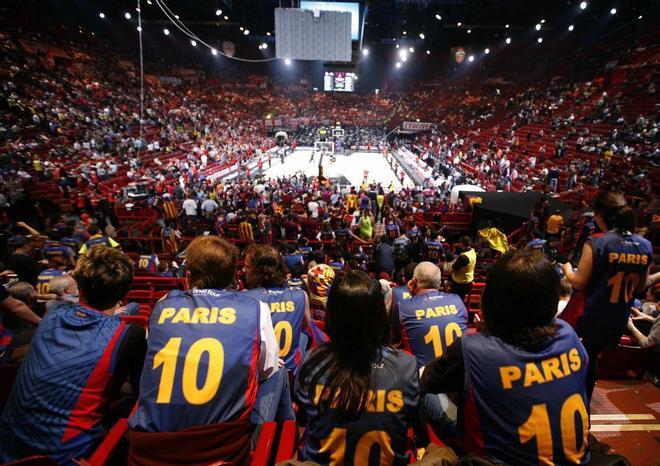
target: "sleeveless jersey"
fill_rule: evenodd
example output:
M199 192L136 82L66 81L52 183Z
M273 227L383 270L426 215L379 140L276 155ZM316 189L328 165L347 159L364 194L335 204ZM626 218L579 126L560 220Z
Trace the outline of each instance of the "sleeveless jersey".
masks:
M426 241L425 257L429 262L437 263L442 256L443 248L443 244L436 241Z
M189 427L247 419L255 402L257 387L257 364L260 348L260 302L244 293L209 289L194 289L186 292L174 290L155 306L150 316L148 346L140 383L140 393L137 410L129 420L130 428L150 432L175 432Z
M149 255L140 255L138 259L138 268L147 272L157 272L158 268L157 264L158 258L154 253Z
M57 269L46 269L41 272L38 276L36 288L38 294L48 294L50 291L50 281L55 277L63 275L67 272Z
M632 302L640 281L652 260L652 247L649 241L636 234L625 235L615 232L609 232L602 235L590 237L594 257L593 268L589 285L586 290L586 303L584 312L578 323L578 334L588 340L598 340L605 338L614 343L618 341L626 326Z
M247 291L247 294L265 303L269 306L275 334L279 349L279 357L285 361L287 369L294 370L298 367L301 359L301 351L299 347L305 312L306 296L304 291L299 288L286 287L269 289L259 288Z
M402 352L383 347L381 357L372 364L372 397L365 410L359 417L343 422L336 418L331 411L321 414L316 406L316 402L323 393L323 377L314 389L315 399L310 399L308 386L297 377L295 385L295 395L306 414L307 422L301 454L301 460L311 460L322 465L339 464L350 466L406 465L410 460L407 450L407 431L409 418L413 416L419 403L419 377L414 358ZM343 454L342 463L333 458L333 453Z
M417 357L420 366L426 366L432 359L442 356L447 348L458 337L466 332L468 315L467 311L463 302L457 295L445 293L438 291L434 291L414 296L397 303L399 320L403 347Z
M21 367L9 399L0 419L0 461L5 462L36 453L51 455L59 464L72 464L71 458L87 458L103 436L102 415L109 396L116 387L115 371L118 351L128 329L121 319L75 304L65 303L51 309L38 326L27 356Z
M465 384L459 416L459 425L462 431L465 449L506 464L541 464L545 465L584 464L590 459L587 438L589 426L589 405L586 395L586 380L588 357L576 334L568 324L556 319L559 329L557 335L539 352L531 353L507 344L498 338L479 334L464 335L461 340L465 371Z

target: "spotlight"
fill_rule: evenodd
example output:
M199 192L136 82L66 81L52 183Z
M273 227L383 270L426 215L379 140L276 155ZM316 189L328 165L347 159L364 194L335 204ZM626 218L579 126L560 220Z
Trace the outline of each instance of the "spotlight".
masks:
M266 32L267 37L268 36L271 36L271 33L270 32Z
M169 29L165 28L163 30L164 35L168 36L170 33Z
M239 27L240 31L243 31L245 29L243 28L245 27L241 26Z
M509 37L505 39L507 40L505 41L507 45L510 44L511 44L511 38Z
M402 64L399 62L397 62L395 66L397 67L395 68L401 68Z
M535 29L538 31L540 31L541 27L541 25L542 24L538 23L535 25Z
M462 22L458 22L457 25L457 27L461 27L462 26Z
M640 15L638 16L638 20L640 20L644 18L642 17L644 16Z
M250 31L247 29L244 30L244 35L249 35Z
M216 56L218 53L218 51L214 48L212 48L211 51L212 55Z
M404 49L405 50L400 50L399 52L399 56L402 58L407 58L408 54L408 52Z
M438 21L442 20L442 18L440 14L436 14L435 17Z
M581 10L585 10L587 8L588 4L586 1L582 1L579 6Z
M176 20L180 19L179 15L174 15L175 19L178 19Z
M402 33L403 35L407 35L407 31L404 30Z
M191 40L190 42L193 47L196 47L197 46L197 42L195 40Z
M224 20L228 21L229 19L227 15L223 16Z
M128 12L126 12L124 16L127 20L130 20L131 18L131 14Z
M425 35L424 33L420 33L419 35L420 39L424 40L425 39Z
M472 30L470 29L468 29L467 32L469 34L471 34Z
M401 56L401 61L404 62L406 62L408 58L407 56L403 56L402 58Z
M265 43L260 44L262 45L262 49L265 50L268 48L268 44L264 42Z
M414 47L410 46L412 47L409 47L408 51L411 53L414 53L415 50Z
M263 47L261 46L264 44L260 44L258 47L261 51Z
M426 50L426 54L429 55L430 55L431 51L430 53L430 50Z
M364 56L368 56L369 54L369 49L367 48L363 48L362 51L362 55Z
M510 24L506 24L505 27L505 29L508 29L510 26Z
M537 41L539 44L543 42L543 38L541 37L540 36L537 40Z
M545 19L543 19L539 22L542 24L544 24L545 23Z
M574 25L569 25L568 30L572 32L574 29Z
M488 48L487 47L484 51L485 54L489 54L490 53L490 49Z
M612 8L610 11L611 16L612 15L615 15L617 13L617 9L616 8Z
M143 27L139 26L136 28L138 32L142 32L142 28Z
M400 47L400 45L398 44L396 44L396 48L399 49Z
M152 1L151 0L147 0L147 3L150 5L152 5Z
M101 19L105 19L106 16L105 13L101 12L100 11L99 16Z
M217 9L215 12L215 15L218 16L222 15L222 11L221 9Z
M290 59L286 58L285 60L285 64L287 65L291 65L291 63L292 63Z
M474 55L470 55L468 58L469 63L470 62L473 62L474 60Z

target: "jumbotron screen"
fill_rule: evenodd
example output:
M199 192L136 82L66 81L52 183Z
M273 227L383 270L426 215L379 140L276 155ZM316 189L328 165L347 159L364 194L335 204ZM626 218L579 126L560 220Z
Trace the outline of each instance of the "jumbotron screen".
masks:
M354 92L354 84L356 77L355 73L350 72L332 71L326 71L324 75L324 91L339 92Z

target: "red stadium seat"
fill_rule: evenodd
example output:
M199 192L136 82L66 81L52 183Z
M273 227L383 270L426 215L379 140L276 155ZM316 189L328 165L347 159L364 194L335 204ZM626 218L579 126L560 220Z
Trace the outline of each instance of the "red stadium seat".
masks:
M626 379L631 371L637 379L642 377L653 361L655 354L656 345L642 348L637 346L631 346L620 343L616 349L609 349L602 352L598 361L598 377L606 379Z
M142 315L127 315L120 317L124 322L134 324L139 326L146 330L147 330L149 321L149 317Z
M89 459L80 463L86 466L104 466L108 459L128 430L128 419L122 418L112 427L102 442L97 448Z
M288 459L294 458L297 441L297 437L298 429L295 421L289 420L283 423L280 430L278 446L275 459L275 464Z
M252 455L251 466L266 466L270 464L270 460L273 450L273 446L275 442L275 437L277 429L277 424L274 422L267 422L263 424L256 447Z

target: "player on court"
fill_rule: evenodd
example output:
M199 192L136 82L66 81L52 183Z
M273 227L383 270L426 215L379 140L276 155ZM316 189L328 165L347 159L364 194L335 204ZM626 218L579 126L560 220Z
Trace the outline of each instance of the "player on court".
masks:
M441 271L436 265L429 262L422 262L414 269L413 278L408 283L408 287L412 296L408 299L398 302L392 316L395 336L400 338L403 348L417 357L419 367L423 367L433 359L442 355L451 343L466 332L467 328L468 313L462 301L458 296L440 291L441 281Z
M233 283L236 270L237 250L233 245L216 236L202 236L194 239L186 250L187 276L191 289L187 291L172 291L156 305L150 317L147 355L140 383L140 396L137 409L129 421L131 432L131 450L129 455L139 463L141 458L167 463L169 452L165 441L163 448L156 451L149 447L154 436L148 433L167 433L198 429L217 439L217 448L234 435L242 440L217 458L241 465L249 453L250 426L261 385L272 379L281 382L279 390L288 390L285 372L278 370L278 351L268 306L247 294L225 289ZM212 447L191 451L191 462L204 463L214 451ZM276 407L280 399L275 386L265 400ZM187 436L177 437L176 448L185 450ZM257 413L261 419L271 414Z
M323 344L306 355L295 382L295 395L306 420L306 428L299 458L320 464L373 465L404 465L410 462L407 444L407 430L416 416L419 400L418 372L414 358L388 346L390 338L389 325L379 282L371 279L362 271L352 270L338 276L332 283L327 303L326 328L331 342Z
M464 449L498 464L525 465L537 464L552 465L587 464L590 458L588 443L589 413L586 391L588 357L576 334L566 322L554 318L557 307L560 283L553 266L541 253L525 250L508 252L491 268L482 300L482 307L488 332L466 335L458 338L441 357L430 362L422 375L422 387L429 393L458 393L458 423Z
M286 286L287 268L281 255L273 247L266 245L254 245L247 250L245 261L245 275L247 286L250 290L245 293L254 297L267 304L269 308L279 349L279 357L283 359L288 370L292 371L296 370L300 362L302 354L300 343L302 330L310 320L309 302L306 294L301 288Z

